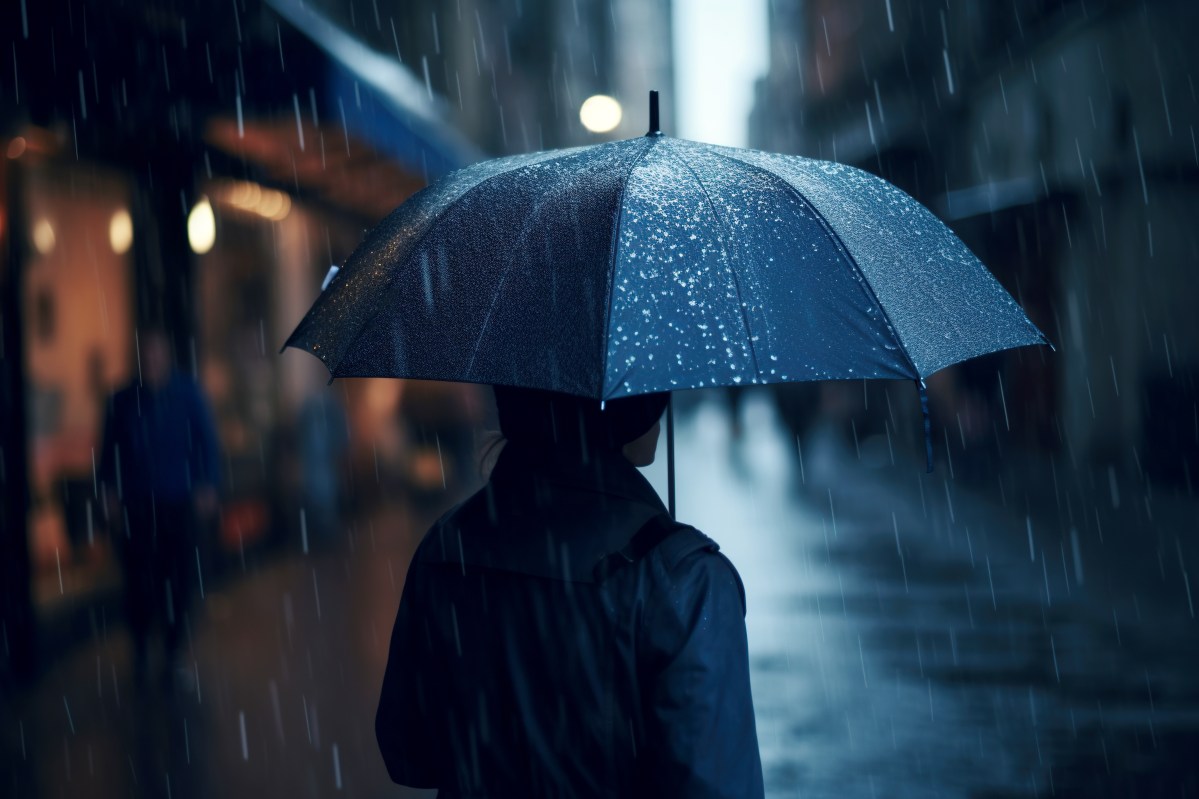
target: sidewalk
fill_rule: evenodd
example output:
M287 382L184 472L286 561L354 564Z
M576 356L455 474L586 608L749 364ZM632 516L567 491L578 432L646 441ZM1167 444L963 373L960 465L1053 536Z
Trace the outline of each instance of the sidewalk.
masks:
M296 552L205 595L192 649L190 672L176 675L168 686L156 679L139 691L130 677L128 639L120 618L99 617L91 642L77 647L47 672L35 687L4 709L0 740L0 783L12 797L73 796L263 797L268 796L396 796L373 741L373 717L403 570L427 521L394 509L359 523L340 550L308 555Z

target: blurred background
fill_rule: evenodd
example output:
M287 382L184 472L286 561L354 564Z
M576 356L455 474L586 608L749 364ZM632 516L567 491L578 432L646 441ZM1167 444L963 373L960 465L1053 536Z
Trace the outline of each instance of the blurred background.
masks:
M475 452L494 415L488 389L466 385L347 379L331 384L315 357L278 347L364 233L412 194L453 169L496 155L595 143L644 134L648 89L660 89L667 134L844 162L888 178L949 223L1055 344L955 365L929 380L937 471L925 475L918 398L911 384L854 382L679 394L679 515L720 541L746 581L753 688L769 796L1199 796L1199 638L1190 568L1199 568L1199 316L1194 309L1199 259L1198 6L1188 0L1012 0L997 4L918 0L270 0L122 2L13 0L3 7L0 100L0 790L10 796L393 794L373 741L373 710L407 561L430 521L480 485ZM117 565L95 475L109 394L138 375L137 328L166 322L179 370L197 379L212 408L223 453L220 512L197 552L198 612L188 630L184 674L151 689L133 683ZM646 472L664 495L664 457Z

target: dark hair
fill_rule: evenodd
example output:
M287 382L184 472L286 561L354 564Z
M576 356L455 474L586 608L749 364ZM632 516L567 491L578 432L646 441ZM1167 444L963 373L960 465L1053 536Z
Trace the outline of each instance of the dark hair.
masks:
M565 450L589 451L618 449L649 431L665 410L669 397L667 393L641 395L610 400L602 404L597 400L542 390L495 386L494 390L501 431L511 442Z

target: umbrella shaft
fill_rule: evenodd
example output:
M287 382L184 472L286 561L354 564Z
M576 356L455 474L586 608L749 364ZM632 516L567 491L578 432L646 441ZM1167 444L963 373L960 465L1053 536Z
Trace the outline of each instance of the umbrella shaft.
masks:
M673 393L667 403L667 460L668 482L668 507L671 520L677 519L676 508L675 478L674 433Z

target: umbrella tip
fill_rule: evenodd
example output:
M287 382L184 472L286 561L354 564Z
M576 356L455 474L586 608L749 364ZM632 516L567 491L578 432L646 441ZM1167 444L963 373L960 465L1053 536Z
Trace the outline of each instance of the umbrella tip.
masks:
M649 93L649 129L646 136L661 136L659 116L659 92L652 89Z

